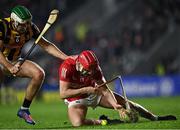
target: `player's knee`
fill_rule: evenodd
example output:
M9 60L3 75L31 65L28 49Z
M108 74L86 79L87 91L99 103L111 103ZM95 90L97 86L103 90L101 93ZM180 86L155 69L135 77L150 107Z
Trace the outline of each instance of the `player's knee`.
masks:
M83 121L81 120L76 120L72 122L72 124L74 127L78 127L83 125Z
M40 81L44 80L45 76L45 74L44 70L40 70L36 71L36 73L34 75L34 79L36 79L36 80Z

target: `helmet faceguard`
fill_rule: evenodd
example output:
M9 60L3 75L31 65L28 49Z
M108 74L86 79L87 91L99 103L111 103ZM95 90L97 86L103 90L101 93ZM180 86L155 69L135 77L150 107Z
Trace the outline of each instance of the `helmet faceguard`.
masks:
M79 64L78 72L79 70L82 76L83 74L84 76L93 74L93 73L97 67L99 63L98 60L95 55L92 51L86 50L88 51L84 51L78 56L77 61Z
M22 6L17 6L13 8L11 12L11 16L9 17L11 17L12 27L17 31L20 33L22 33L26 32L28 25L29 25L31 24L32 16L28 9L26 7Z

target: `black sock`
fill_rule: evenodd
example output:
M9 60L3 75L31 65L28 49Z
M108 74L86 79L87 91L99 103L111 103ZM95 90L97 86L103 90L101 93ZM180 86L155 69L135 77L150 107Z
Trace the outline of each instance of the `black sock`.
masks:
M32 101L30 101L25 98L23 103L22 107L29 108L31 104Z
M164 116L158 116L158 120L177 120L176 116L171 115L168 115Z

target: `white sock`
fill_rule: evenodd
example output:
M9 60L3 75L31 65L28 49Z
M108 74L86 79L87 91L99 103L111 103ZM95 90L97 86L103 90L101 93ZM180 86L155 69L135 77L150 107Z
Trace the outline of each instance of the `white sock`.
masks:
M21 109L24 110L28 110L29 108L21 106Z

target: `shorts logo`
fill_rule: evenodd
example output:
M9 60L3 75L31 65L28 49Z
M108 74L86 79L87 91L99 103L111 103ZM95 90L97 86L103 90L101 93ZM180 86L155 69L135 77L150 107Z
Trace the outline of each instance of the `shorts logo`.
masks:
M78 100L76 100L76 103L80 103L80 101Z

